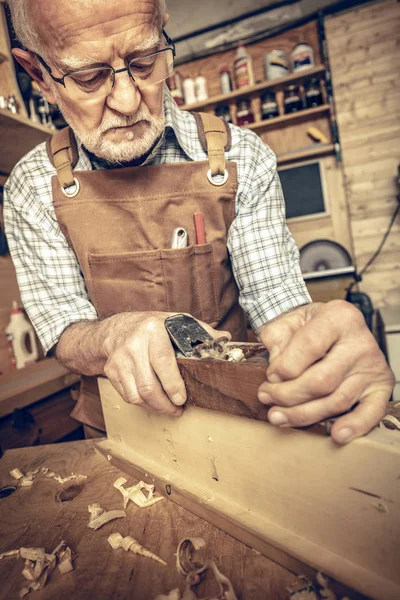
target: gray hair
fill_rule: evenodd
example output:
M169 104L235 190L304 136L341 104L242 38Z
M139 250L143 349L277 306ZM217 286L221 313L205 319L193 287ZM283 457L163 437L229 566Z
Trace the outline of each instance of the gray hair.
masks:
M32 14L31 4L34 4L29 0L8 0L11 13L12 23L16 36L25 48L37 53L40 54L43 50L42 42L35 28L35 23ZM166 0L156 0L161 22L166 10Z

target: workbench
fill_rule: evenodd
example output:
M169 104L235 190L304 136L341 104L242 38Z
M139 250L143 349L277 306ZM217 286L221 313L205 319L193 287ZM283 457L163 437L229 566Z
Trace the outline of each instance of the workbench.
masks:
M63 539L78 556L74 561L75 571L62 575L56 570L52 572L45 588L40 591L33 591L26 597L35 600L53 599L60 600L153 600L158 594L167 593L178 586L183 591L184 579L176 570L174 554L180 541L187 537L203 537L220 570L231 580L239 600L276 600L289 598L287 587L297 580L296 576L168 499L147 508L140 508L129 502L126 518L114 520L95 531L87 528L89 520L88 505L97 502L107 510L123 508L123 500L119 491L112 486L115 480L123 474L98 452L94 440L89 440L34 447L8 450L0 461L0 486L16 485L8 471L18 468L23 472L43 467L47 467L64 477L71 474L87 475L87 479L78 488L73 481L63 484L38 475L31 488L20 487L8 497L0 499L0 552L21 547L44 547L48 553ZM26 582L21 574L24 562L21 558L7 558L0 561L0 599L13 600L19 598L19 592ZM107 541L109 534L119 531L123 536L130 535L168 563L166 567L147 558L111 548ZM201 597L217 590L215 582L211 580L200 584L197 594ZM129 486L137 482L127 475ZM70 500L61 500L74 494L80 492ZM62 491L73 486L72 493Z

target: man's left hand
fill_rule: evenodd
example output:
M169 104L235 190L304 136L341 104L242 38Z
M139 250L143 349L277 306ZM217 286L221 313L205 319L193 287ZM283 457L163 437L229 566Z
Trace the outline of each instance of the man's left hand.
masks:
M304 427L346 412L355 406L354 410L337 419L330 434L337 443L344 444L365 434L377 424L386 412L386 407L394 386L394 376L365 322L362 313L351 304L341 300L335 300L326 304L320 303L305 305L282 315L262 327L256 332L260 340L270 352L270 362L267 372L267 381L260 386L258 396L260 401L273 407L268 412L269 421L276 425L292 427Z

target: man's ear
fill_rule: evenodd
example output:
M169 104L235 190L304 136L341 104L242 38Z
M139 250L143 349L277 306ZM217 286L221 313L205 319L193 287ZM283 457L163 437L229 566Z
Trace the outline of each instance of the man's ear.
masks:
M169 20L169 14L167 12L164 14L163 21L163 27L162 25L163 29L164 29L166 25Z
M57 101L53 92L43 78L43 76L37 60L35 56L32 52L17 48L12 49L13 57L21 64L31 77L38 85L44 97L52 104L57 104Z

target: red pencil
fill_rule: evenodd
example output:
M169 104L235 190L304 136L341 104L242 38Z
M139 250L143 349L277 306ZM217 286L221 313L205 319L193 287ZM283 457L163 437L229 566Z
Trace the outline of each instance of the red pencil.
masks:
M196 238L196 242L198 245L207 243L206 242L205 227L204 222L204 218L202 213L195 213L194 215L194 219Z

